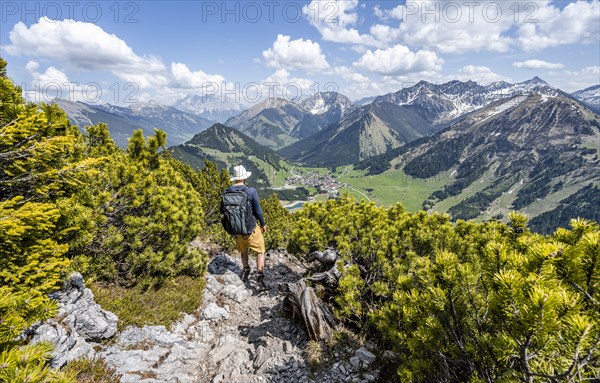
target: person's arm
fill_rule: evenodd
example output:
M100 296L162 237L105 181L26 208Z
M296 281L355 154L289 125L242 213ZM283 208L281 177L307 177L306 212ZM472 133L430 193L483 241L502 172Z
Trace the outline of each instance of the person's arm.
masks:
M251 197L252 201L253 213L258 220L259 220L260 226L264 228L266 226L262 210L260 205L260 201L256 189L252 188L249 193Z

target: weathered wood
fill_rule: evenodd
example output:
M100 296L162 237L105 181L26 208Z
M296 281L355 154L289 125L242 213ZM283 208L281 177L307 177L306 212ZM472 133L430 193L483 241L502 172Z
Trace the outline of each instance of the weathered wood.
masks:
M313 288L307 285L306 280L302 279L293 283L286 283L281 286L281 289L292 309L293 315L301 318L309 335L312 340L330 340L332 337L332 330L335 323L335 318L329 309L316 295Z

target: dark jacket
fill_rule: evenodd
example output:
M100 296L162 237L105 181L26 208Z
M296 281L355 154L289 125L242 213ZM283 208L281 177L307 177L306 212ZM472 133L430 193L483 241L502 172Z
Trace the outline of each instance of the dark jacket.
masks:
M260 201L256 189L252 187L244 185L232 185L230 188L233 190L241 190L245 188L252 206L252 212L253 214L249 216L247 224L247 228L251 228L256 227L257 219L261 226L261 227L265 227L265 222L262 210L260 205Z

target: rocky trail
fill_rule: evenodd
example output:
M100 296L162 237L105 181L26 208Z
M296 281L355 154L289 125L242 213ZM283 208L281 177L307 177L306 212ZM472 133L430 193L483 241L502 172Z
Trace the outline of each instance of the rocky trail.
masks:
M68 361L84 355L102 357L121 374L123 383L141 382L206 383L304 382L308 383L365 382L375 381L377 371L373 372L368 368L376 358L365 346L355 349L348 346L343 355L336 353L336 360L317 372L309 368L305 351L309 338L302 322L294 318L283 308L284 295L279 292L280 284L299 280L304 270L293 257L285 253L272 253L267 258L266 273L268 290L258 288L254 272L246 283L240 281L241 262L222 252L210 260L203 304L194 315L187 314L169 329L162 326L129 327L114 336L109 342L97 343L99 339L109 337L116 331L116 317L92 302L85 305L89 312L70 313L68 308L78 307L73 301L81 301L83 296L90 298L91 292L83 287L83 282L71 283L63 295L57 297L61 305L62 323L54 322L33 329L35 341L48 340L56 344L53 361L57 367ZM93 336L88 336L85 328L92 329ZM255 264L251 259L251 267L255 270Z

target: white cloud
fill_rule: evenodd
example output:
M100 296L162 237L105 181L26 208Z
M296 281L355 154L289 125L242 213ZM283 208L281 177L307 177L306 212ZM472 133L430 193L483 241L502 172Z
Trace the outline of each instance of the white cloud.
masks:
M429 51L424 51L412 52L408 47L401 45L397 45L386 49L378 49L374 51L368 50L358 61L353 64L356 67L369 72L387 75L397 75L409 73L428 71L439 71L442 69L443 59L437 57L436 53Z
M356 11L358 4L358 0L340 0L330 1L312 0L310 4L306 5L302 8L303 12L310 24L318 30L324 40L339 43L346 43L373 46L381 46L374 37L367 34L360 34L357 29L353 28L358 20L358 15Z
M383 79L374 79L357 72L353 68L344 66L334 68L335 73L348 83L340 87L340 91L351 99L356 100L366 97L382 95L415 85L424 75L428 80L437 76L433 73L420 73L417 75L395 76L384 76Z
M520 62L513 62L513 66L517 68L530 69L559 69L564 67L564 65L560 63L552 63L541 60L531 59L533 60L528 60Z
M534 16L537 22L524 23L520 25L518 33L518 43L525 51L538 51L546 48L569 44L576 44L580 43L587 44L594 43L598 44L598 37L600 33L600 0L592 1L579 1L569 4L561 10L548 2L541 4Z
M196 71L192 71L183 63L171 63L171 72L175 81L172 85L179 88L197 88L202 89L207 87L211 87L216 85L219 86L225 82L224 76L218 75L211 75L206 73L201 70Z
M298 39L294 40L290 40L290 36L279 34L272 47L262 52L262 54L268 66L273 68L294 69L312 72L329 68L329 66L319 44L310 40Z
M390 9L375 8L375 15L384 21L395 20L399 21L397 33L392 27L393 34L398 36L401 42L410 46L418 46L444 53L464 53L470 51L483 51L506 52L512 47L519 46L528 52L566 44L589 43L597 43L600 29L600 2L597 0L572 2L561 10L548 0L540 0L533 2L488 1L472 2L452 2L433 0L425 0L418 2L408 2Z
M402 31L398 28L394 28L387 25L379 24L375 24L370 27L370 34L383 46L388 46L393 43L399 41L402 36Z
M508 50L512 40L503 34L513 26L514 20L509 9L512 3L491 1L462 3L458 2L422 1L420 2L409 2L389 10L381 10L377 12L384 18L400 20L399 31L405 44L421 46L438 52L449 53L462 53L468 51L494 51L503 52Z
M70 101L87 101L99 99L100 94L98 93L99 89L95 87L85 87L78 83L70 80L66 73L53 66L49 66L44 72L39 72L40 64L35 61L28 61L25 68L32 78L32 85L24 92L27 100L34 102L50 102L56 98L66 99Z
M42 17L28 28L24 23L18 22L9 33L11 44L3 47L10 55L44 58L67 64L77 69L92 70L103 70L124 71L128 72L141 71L147 72L164 70L164 64L157 58L152 56L146 57L139 56L124 41L113 34L109 34L95 24L70 20L57 21Z
M484 85L493 82L502 81L506 81L510 82L511 80L504 76L498 74L492 71L489 67L483 66L468 65L458 70L457 75L447 77L447 81L454 80L466 81L470 80L478 83Z
M287 99L291 99L300 98L308 95L312 95L315 91L315 81L305 78L291 76L290 72L282 68L277 70L265 79L255 83L249 83L242 87L237 97L245 104L251 105L259 102L271 97L275 97Z
M600 84L600 66L591 66L576 70L567 70L554 72L550 74L549 79L551 82L564 91L571 92L584 89L590 86Z

